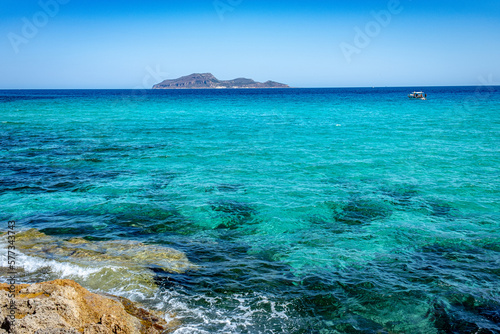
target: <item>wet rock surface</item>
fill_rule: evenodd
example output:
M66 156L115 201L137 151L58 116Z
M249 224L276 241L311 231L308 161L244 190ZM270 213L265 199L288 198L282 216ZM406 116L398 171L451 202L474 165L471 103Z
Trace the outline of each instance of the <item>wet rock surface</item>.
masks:
M176 319L167 324L162 313L147 310L123 297L107 296L98 295L90 292L72 280L62 280L57 280L29 285L25 284L16 285L15 302L16 308L15 319L9 316L8 306L11 301L8 284L0 284L0 333L25 334L62 334L85 333L83 334L114 333L120 334L145 333L151 334L160 333L169 333L176 329L180 324Z
M184 253L167 247L146 244L139 242L123 240L90 242L81 238L74 238L66 240L49 236L35 229L30 229L16 235L17 248L21 250L25 254L38 257L65 260L77 260L81 263L86 261L92 263L98 262L113 265L124 266L128 268L141 268L156 267L166 271L179 273L184 272L195 267L188 259Z
M67 239L56 236L47 235L35 229L29 229L16 234L16 249L28 257L26 265L31 273L27 278L25 267L18 268L28 282L47 281L59 278L65 278L74 280L92 290L123 292L139 291L143 294L150 297L157 291L157 286L154 281L155 270L173 273L184 273L198 268L199 267L190 261L184 252L169 247L126 240L100 241L91 241L81 238L75 238ZM0 267L0 272L6 272L8 268Z

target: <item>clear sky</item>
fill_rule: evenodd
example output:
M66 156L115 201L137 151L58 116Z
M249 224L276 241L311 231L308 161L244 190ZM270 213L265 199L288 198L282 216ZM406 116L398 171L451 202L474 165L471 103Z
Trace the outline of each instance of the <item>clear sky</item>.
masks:
M210 72L220 79L247 77L260 81L275 80L296 87L479 85L487 78L494 84L500 84L500 0L347 0L343 1L249 0L98 0L0 0L0 89L23 88L148 88L162 79L174 78L196 72Z

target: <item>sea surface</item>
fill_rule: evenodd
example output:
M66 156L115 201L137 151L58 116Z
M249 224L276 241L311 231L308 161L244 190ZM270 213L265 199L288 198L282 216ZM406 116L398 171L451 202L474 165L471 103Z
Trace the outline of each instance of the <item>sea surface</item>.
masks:
M500 333L500 87L426 87L427 101L407 99L407 94L422 87L392 88L231 90L0 90L0 231L7 231L7 221L15 220L18 234L32 228L50 237L46 249L18 254L19 282L36 282L59 278L72 278L90 290L122 295L181 320L177 333ZM155 264L148 251L172 248L185 254L190 264L177 271ZM52 245L67 245L81 237L97 258L112 245L117 253L102 262L69 251L58 253ZM127 247L141 255L134 259L122 251ZM4 255L7 247L5 237L0 245Z

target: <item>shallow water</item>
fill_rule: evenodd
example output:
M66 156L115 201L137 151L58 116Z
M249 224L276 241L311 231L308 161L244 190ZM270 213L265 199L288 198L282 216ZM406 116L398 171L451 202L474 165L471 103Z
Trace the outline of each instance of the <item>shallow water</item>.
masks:
M72 278L88 288L126 296L158 309L176 313L184 325L175 333L446 333L500 333L500 212L498 203L500 184L500 90L494 87L427 87L428 101L411 101L405 97L410 88L188 91L0 91L0 191L1 221L16 220L18 231L34 228L63 242L77 236L97 245L114 240L125 240L181 250L197 268L178 274L145 263L142 270L129 271L122 262L108 264L27 252L17 261L22 264L21 278L25 283L63 277ZM153 279L147 287L138 283L144 275Z

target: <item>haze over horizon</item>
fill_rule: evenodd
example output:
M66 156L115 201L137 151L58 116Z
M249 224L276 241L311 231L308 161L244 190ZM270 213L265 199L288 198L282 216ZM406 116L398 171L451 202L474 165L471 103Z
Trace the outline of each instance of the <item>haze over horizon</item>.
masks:
M500 84L500 19L500 2L495 0L477 1L441 1L437 4L429 0L418 1L402 0L375 1L361 0L330 2L222 0L192 1L115 1L87 2L79 0L29 0L19 3L13 0L4 0L0 6L0 89L148 88L165 79L171 79L198 72L209 72L222 80L246 77L262 82L271 80L297 87L443 86Z

